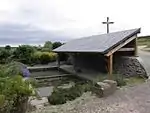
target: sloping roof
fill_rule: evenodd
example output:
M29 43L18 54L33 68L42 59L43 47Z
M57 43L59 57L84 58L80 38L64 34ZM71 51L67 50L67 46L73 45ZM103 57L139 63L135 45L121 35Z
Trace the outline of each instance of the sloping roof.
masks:
M107 51L111 50L111 49L119 44L124 41L137 34L138 33L140 33L140 28L136 29L134 29L122 31L110 33L108 34L96 35L82 38L73 40L61 46L60 47L53 50L55 52L94 52L105 53Z

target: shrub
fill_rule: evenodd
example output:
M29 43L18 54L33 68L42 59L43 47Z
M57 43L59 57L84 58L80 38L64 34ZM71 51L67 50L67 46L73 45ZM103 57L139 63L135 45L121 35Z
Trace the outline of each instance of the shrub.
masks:
M2 49L1 51L0 49L0 62L1 64L5 64L6 63L8 58L10 57L11 53L9 50Z
M31 64L31 57L34 52L35 52L35 48L31 46L27 45L22 45L18 47L14 50L13 54L13 58L16 59L16 60L26 64Z
M27 105L26 107L28 101L28 97L34 94L34 90L31 86L29 81L24 81L22 77L23 76L18 75L20 72L20 66L23 66L23 64L19 63L19 66L18 63L13 62L13 63L1 66L0 67L0 113L25 113L26 109Z
M67 97L67 92L66 91L68 90L65 89L57 88L56 87L52 93L52 95L48 97L48 99L49 103L53 105L62 104L66 103L67 100L66 95Z
M19 76L7 77L1 77L0 80L0 102L1 100L0 105L0 112L3 113L8 113L12 112L13 113L25 113L26 109L26 106L25 105L28 101L28 97L33 94L33 89L29 87L29 84L24 81L23 81L22 77L18 75Z
M50 62L55 61L57 57L57 54L52 52L35 52L32 56L32 62L37 63L46 64Z
M34 78L28 78L26 81L26 83L33 85L32 86L36 88L37 86L38 88L38 83L36 79Z
M115 78L113 79L117 82L117 86L125 86L126 84L126 82L123 76L124 75L119 74L115 74L114 76Z
M19 62L11 62L11 63L3 65L0 66L0 76L2 77L3 76L4 77L18 75L26 76L30 76L30 73L27 68L26 65L23 64Z
M48 64L51 60L51 56L50 58L49 54L44 53L40 56L40 60L41 64Z
M40 64L40 57L42 52L38 51L36 52L34 52L31 57L32 61L32 64Z
M126 81L125 80L117 79L116 82L117 82L117 86L125 86L126 85Z
M81 96L84 92L91 91L92 89L92 84L90 83L84 83L86 84L82 83L77 83L76 85L70 88L65 89L59 88L54 88L54 92L53 90L51 97L50 95L48 98L49 103L55 105L59 104L63 104L67 102L68 101L70 101L76 99L76 98Z

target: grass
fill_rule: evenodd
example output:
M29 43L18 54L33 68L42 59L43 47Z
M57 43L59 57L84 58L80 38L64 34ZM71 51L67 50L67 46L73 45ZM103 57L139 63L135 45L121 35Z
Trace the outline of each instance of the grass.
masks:
M93 82L100 82L106 79L108 79L108 75L102 74L101 74L95 78Z
M144 83L145 81L145 79L141 77L130 77L125 79L126 83L128 86L132 86Z
M139 43L137 44L141 46L142 45L146 45L150 47L150 37L141 37L143 38L139 38L137 42Z
M113 75L114 79L114 80L118 80L119 81L118 85L119 84L122 86L127 85L128 86L132 86L144 83L145 81L145 79L141 77L132 77L126 78L120 75L115 74ZM102 76L98 76L95 82L102 81L106 79L108 79L108 75L100 75ZM123 83L124 85L122 85ZM122 77L123 77L123 78L122 79ZM124 83L125 81L125 84Z

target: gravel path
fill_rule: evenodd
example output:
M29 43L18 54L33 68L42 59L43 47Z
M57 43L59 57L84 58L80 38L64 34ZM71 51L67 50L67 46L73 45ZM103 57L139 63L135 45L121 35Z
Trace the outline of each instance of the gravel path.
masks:
M71 112L74 113L150 113L150 82L147 82L137 86L125 88L122 89L117 91L112 95L106 98L96 98L91 101L87 102L87 103L80 106L80 105L75 108L75 111Z
M118 90L113 94L107 97L103 98L97 98L97 97L90 94L89 92L84 94L83 96L79 98L74 101L66 103L67 104L56 106L50 106L44 107L46 108L41 111L33 112L36 113L150 113L150 81L133 87L125 87L119 90Z

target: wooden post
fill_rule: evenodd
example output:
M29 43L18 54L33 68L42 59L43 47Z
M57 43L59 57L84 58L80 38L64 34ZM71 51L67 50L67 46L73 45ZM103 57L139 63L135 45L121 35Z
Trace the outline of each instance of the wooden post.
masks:
M59 71L60 68L60 56L58 52L57 61L57 67Z
M109 77L107 78L112 79L113 69L113 55L112 53L109 57L108 55L108 71Z
M138 51L137 44L137 38L135 38L134 45L135 51L134 52L134 56L137 56Z

